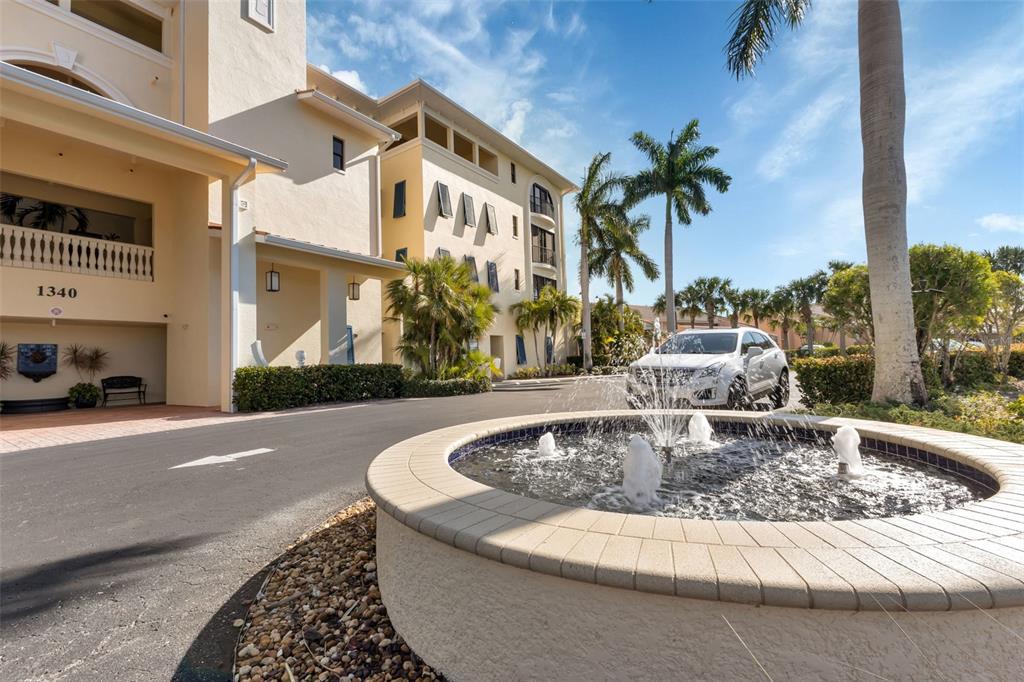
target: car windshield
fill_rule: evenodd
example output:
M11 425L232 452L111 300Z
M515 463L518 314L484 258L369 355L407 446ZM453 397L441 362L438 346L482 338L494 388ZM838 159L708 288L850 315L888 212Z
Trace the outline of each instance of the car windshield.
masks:
M738 335L734 333L691 333L687 334L677 334L662 345L657 352L663 354L724 354L733 352L736 348Z

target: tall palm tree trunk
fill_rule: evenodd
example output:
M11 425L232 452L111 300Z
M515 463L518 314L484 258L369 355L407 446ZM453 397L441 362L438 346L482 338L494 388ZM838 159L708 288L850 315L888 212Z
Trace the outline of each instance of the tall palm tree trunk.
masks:
M624 310L625 306L624 301L623 285L621 273L616 273L615 278L616 298L616 302L619 313L618 328L620 332L624 332Z
M900 9L897 0L858 0L858 46L859 52L861 129L864 163L862 195L876 353L872 400L924 403L926 395L915 336L906 225L906 175L904 159L905 93Z
M808 349L808 353L813 354L815 337L815 327L813 321L813 312L809 307L804 310L804 319L806 330L806 340Z
M582 306L581 311L583 340L582 359L584 369L588 370L592 368L591 307L589 293L589 235L586 230L585 223L586 217L582 216L581 221L584 226L580 233L581 250L580 283Z
M673 287L673 241L671 208L672 210L671 195L666 194L664 250L665 270L665 291L667 332L671 335L676 332L676 321L675 298Z

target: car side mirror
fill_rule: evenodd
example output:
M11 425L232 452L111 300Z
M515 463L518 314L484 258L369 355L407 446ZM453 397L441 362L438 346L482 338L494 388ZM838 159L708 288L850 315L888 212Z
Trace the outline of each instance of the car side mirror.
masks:
M746 356L748 359L756 357L762 355L764 351L761 347L757 346L751 346L747 351Z

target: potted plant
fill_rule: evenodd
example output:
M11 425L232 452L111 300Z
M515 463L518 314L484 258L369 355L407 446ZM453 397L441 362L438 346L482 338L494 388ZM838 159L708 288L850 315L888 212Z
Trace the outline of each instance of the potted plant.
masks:
M94 384L95 376L105 368L107 364L108 352L98 347L89 348L78 344L72 344L64 348L62 359L64 365L75 369L82 381L72 386L69 392L69 397L77 408L88 408L95 407L100 397L100 389Z
M72 386L69 390L69 400L72 401L76 408L94 408L98 403L100 396L100 389L95 384L86 382L81 382Z
M14 346L4 341L0 341L0 380L6 380L11 376L14 365L14 355L15 353Z

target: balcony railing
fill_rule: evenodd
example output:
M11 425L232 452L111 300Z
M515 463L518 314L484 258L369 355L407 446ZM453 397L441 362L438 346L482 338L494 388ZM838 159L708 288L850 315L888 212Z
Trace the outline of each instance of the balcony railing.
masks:
M556 268L557 265L555 249L536 245L532 245L532 260L536 263L544 263Z
M530 212L542 214L552 219L555 219L555 211L553 203L549 200L546 201L535 196L531 196L530 203Z
M4 224L0 226L0 265L134 280L153 281L154 249L146 246L80 236Z

